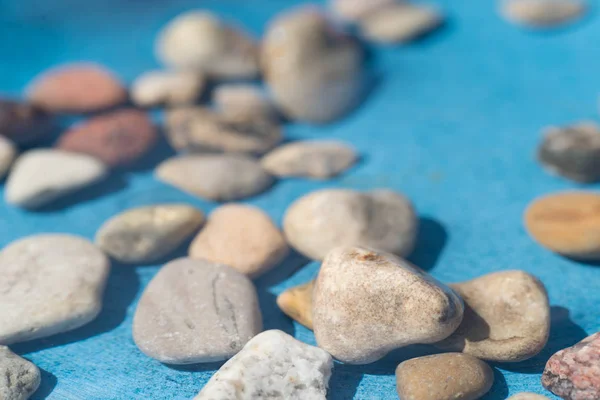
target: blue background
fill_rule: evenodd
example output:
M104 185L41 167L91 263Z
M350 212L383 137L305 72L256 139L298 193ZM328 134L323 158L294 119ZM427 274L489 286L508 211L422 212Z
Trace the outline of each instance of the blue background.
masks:
M413 199L423 222L417 249L411 260L445 282L461 281L502 269L523 269L537 275L549 290L553 317L550 342L542 354L523 363L496 365L496 381L486 399L502 399L524 390L544 393L539 377L549 355L600 329L600 271L597 266L581 264L556 256L533 243L523 228L522 214L527 204L538 195L577 186L544 173L533 159L542 126L597 118L597 103L600 86L600 26L593 15L565 29L544 33L525 31L500 19L493 1L436 0L449 16L446 27L409 46L373 46L371 69L375 85L362 106L348 117L324 128L297 124L286 126L287 138L338 138L352 143L362 152L362 162L337 181L317 182L295 179L281 181L268 192L249 200L280 222L287 206L295 199L315 189L333 186L360 189L387 187L404 192ZM93 60L111 67L128 83L139 74L158 65L153 56L153 40L160 27L183 10L207 7L227 19L238 20L249 30L259 36L272 15L301 1L273 0L171 0L90 1L70 0L0 0L0 91L18 96L32 77L49 66L69 61ZM141 292L160 266L114 266L107 289L104 310L96 321L73 332L13 347L43 369L43 382L34 399L186 399L194 396L220 365L170 368L140 354L131 337L131 319ZM68 232L91 238L102 222L125 208L164 202L189 202L209 213L216 205L185 194L152 178L152 165L170 154L164 145L132 170L116 172L111 180L38 212L26 212L0 204L0 245L38 232ZM336 365L330 384L330 399L396 399L394 369L400 361L432 351L428 346L417 346L394 352L384 360L367 366ZM257 281L266 329L278 328L314 344L313 333L284 317L274 303L278 292L314 277L319 266L294 255L285 264Z

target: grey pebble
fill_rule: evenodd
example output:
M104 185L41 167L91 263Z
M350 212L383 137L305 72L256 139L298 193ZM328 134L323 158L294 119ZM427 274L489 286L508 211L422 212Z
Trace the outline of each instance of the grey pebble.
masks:
M225 84L217 87L212 94L212 102L222 113L256 117L261 116L272 119L277 118L277 112L271 99L261 90L258 87L246 84Z
M581 0L501 0L500 5L502 14L505 18L514 23L534 28L541 28L552 27L568 23L580 17L586 10L586 3Z
M34 364L12 352L7 346L0 346L0 399L5 400L27 400L36 391L40 384L41 380L41 375L39 370Z

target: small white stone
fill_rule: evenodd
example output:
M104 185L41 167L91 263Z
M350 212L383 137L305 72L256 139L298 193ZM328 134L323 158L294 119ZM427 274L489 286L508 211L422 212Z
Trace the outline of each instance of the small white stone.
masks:
M167 105L182 105L194 103L200 96L205 86L206 81L202 73L181 71L150 71L138 77L134 82L131 88L131 96L134 103L139 106L148 107L166 104Z
M39 369L34 364L27 360L20 357L12 352L8 347L0 346L0 399L5 400L27 400L36 391L40 384L41 376Z
M329 3L330 7L334 13L344 20L351 22L359 21L374 12L382 8L400 2L397 0L330 0Z
M0 135L0 178L2 178L6 175L10 168L17 155L17 150L15 146L10 139Z
M279 330L269 330L258 335L246 344L243 350L221 367L195 398L195 400L223 400L227 399L246 400L253 400L265 398L277 400L325 400L333 362L331 356L322 349L308 345Z
M213 91L212 100L215 106L224 113L233 114L240 114L248 116L263 116L269 118L273 118L277 115L275 108L268 96L255 86L242 84L225 84L219 86Z
M567 23L579 18L586 10L586 3L581 0L502 0L500 4L500 10L503 16L510 21L516 24L539 28L542 27L550 27Z

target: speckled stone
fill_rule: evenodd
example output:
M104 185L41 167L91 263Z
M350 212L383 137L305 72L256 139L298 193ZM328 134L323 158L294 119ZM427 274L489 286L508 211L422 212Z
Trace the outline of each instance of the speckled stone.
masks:
M5 201L10 204L26 208L37 208L92 184L104 178L107 173L107 167L100 161L88 155L67 152L60 150L42 149L38 150L31 150L22 154L15 163L8 178L5 189Z
M239 400L253 400L265 398L276 400L325 400L333 363L331 356L321 349L306 344L279 330L269 330L258 335L249 342L240 353L235 356L217 371L194 400L234 399Z
M571 192L561 192L544 196L533 201L528 207L524 216L524 221L528 232L535 241L546 248L559 254L578 259L596 260L600 259L600 194L592 192L575 191Z
M146 355L168 364L189 364L218 361L227 359L238 353L247 342L262 330L262 321L256 291L251 281L244 275L230 267L205 261L182 258L173 261L162 267L145 289L137 307L133 321L133 337L136 344Z
M547 397L537 394L525 392L523 392L510 397L506 400L549 400Z
M542 385L556 395L564 399L571 400L593 400L600 399L600 331L590 336L573 346L562 350L553 355L547 363L542 378Z
M0 399L7 400L27 400L36 391L40 384L41 380L41 375L39 370L34 364L27 360L20 357L11 351L8 347L0 346Z
M581 17L587 9L585 1L579 0L502 0L500 3L500 13L508 20L516 24L534 28L552 27L569 23Z
M39 108L27 103L9 99L0 98L0 135L5 137L18 144L25 145L34 143L45 137L50 131L52 125L50 116Z
M263 116L267 118L276 118L277 112L274 105L269 97L261 90L258 87L246 84L225 84L217 87L212 94L212 102L222 113L246 116Z
M13 143L13 142L3 136L0 136L0 178L2 178L6 175L10 168L17 155L17 149Z
M289 252L289 248L281 232L266 213L256 207L239 204L228 204L218 208L211 213L206 225L194 239L189 250L189 256L231 266L240 272L254 278L266 272L279 264Z
M271 119L259 114L252 115L237 113L223 113L206 108L198 107L177 109L167 113L167 137L172 146L178 151L193 152L226 152L245 153L255 155L261 155L273 148L283 140L280 126Z
M193 155L174 157L163 162L156 168L156 176L161 180L191 194L211 200L218 201L233 201L253 196L262 192L272 185L274 178L261 168L260 164L252 158L237 154L225 154L223 155Z
M284 232L289 243L301 253L312 259L321 260L332 249L339 246L360 245L393 253L403 257L409 255L413 250L418 230L418 221L411 202L401 194L386 190L377 190L366 193L343 189L326 189L313 192L295 201L287 210L283 222Z
M185 105L194 103L201 95L206 85L206 78L202 73L186 71L164 71L158 70L144 73L135 80L130 90L130 96L135 104L142 107L150 107L163 105L172 106Z
M313 295L314 281L311 281L304 284L287 289L277 297L277 304L282 311L291 318L308 328L313 330L312 315L312 299Z
M494 380L493 371L486 363L474 357L460 353L448 353L415 358L403 362L396 368L397 388L398 394L401 399L428 400L477 400L490 390Z
M463 301L450 289L408 262L390 254L360 247L339 247L329 252L322 265L313 290L313 318L314 332L318 345L340 361L352 364L365 364L377 361L394 349L417 343L422 344L438 342L453 333L461 322L463 314Z
M27 89L27 96L32 103L48 111L62 113L84 113L98 111L116 106L126 101L128 92L114 75L104 67L93 63L74 63L60 66L46 71L34 79Z
M129 110L120 110L93 118L69 130L63 134L56 146L62 150L88 154L97 158L110 166L119 166L131 164L139 159L149 151L157 140L157 132L148 115L141 111L131 109Z
M370 14L380 9L397 3L403 0L371 0L367 1L363 0L329 0L329 6L335 15L346 21L352 22L356 22L366 17Z
M180 245L200 227L204 221L204 214L194 207L183 204L162 204L131 209L117 215L105 222L98 231L95 240L98 246L111 256L121 262L128 263L150 263L168 255Z
M481 359L500 362L516 362L528 359L539 353L547 343L550 326L550 308L547 293L542 283L535 277L523 271L516 270L491 273L469 281L449 285L453 290L461 296L465 304L463 321L456 331L446 339L436 345L444 350L461 351Z
M0 344L6 345L46 337L80 327L95 319L102 309L102 297L110 268L110 263L106 256L90 242L82 238L64 234L42 234L27 237L11 243L0 252L0 311Z
M306 141L294 142L277 148L265 155L261 161L262 166L273 175L281 177L306 177L320 179L327 179L338 175L351 167L357 161L357 155L355 150L351 146L339 141L334 141L317 140L313 141Z

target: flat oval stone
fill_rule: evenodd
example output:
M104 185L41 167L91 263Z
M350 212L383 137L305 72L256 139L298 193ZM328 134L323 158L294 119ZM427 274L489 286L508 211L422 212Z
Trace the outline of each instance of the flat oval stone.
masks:
M277 304L282 311L291 318L295 320L309 329L313 330L312 315L312 299L313 295L314 281L311 281L304 284L287 289L277 297Z
M537 394L525 392L523 392L510 397L506 400L550 400L545 396L544 396Z
M240 272L254 278L266 272L279 264L290 251L283 235L267 214L258 208L239 204L228 204L220 207L213 211L208 220L206 225L194 239L189 250L189 256L193 258L202 259L231 266Z
M193 195L216 201L231 201L253 196L264 191L273 184L274 179L252 158L237 154L225 154L223 155L191 155L175 157L165 161L158 166L155 173L157 178L180 189Z
M389 254L360 247L339 247L329 252L322 265L313 290L313 318L314 332L318 345L340 361L352 364L367 364L379 360L392 350L412 344L424 344L437 342L449 336L461 323L463 312L463 301L450 289L408 262Z
M310 193L296 201L286 211L283 222L284 232L289 243L301 253L312 259L321 260L332 249L339 246L359 245L382 250L406 257L413 250L418 229L418 221L411 202L401 194L386 190L376 190L368 193L364 193L343 189L326 189Z
M73 63L63 65L46 71L34 79L27 89L28 99L34 104L47 111L59 113L85 113L103 110L114 107L126 101L127 97L127 91L115 76L103 66L92 63Z
M206 78L202 73L186 71L162 71L158 70L147 72L136 78L130 90L132 100L137 105L143 107L150 107L163 105L172 106L185 105L194 103L201 95L206 85Z
M6 175L10 168L17 155L17 151L16 147L10 140L3 136L0 136L0 178L2 178Z
M333 363L331 356L321 349L306 344L279 330L269 330L258 335L246 344L243 350L222 366L213 376L194 400L230 399L243 400L252 400L264 398L294 400L325 400Z
M396 368L397 388L398 394L401 399L436 400L477 400L490 390L494 380L493 371L486 363L472 356L460 353L446 353L415 358L403 362Z
M189 364L218 361L227 359L238 353L247 342L262 330L262 318L260 313L256 291L252 283L246 276L227 266L212 263L207 261L182 258L166 264L149 283L140 300L133 321L133 337L136 344L146 355L167 364Z
M1 135L20 145L28 145L36 142L43 138L49 134L52 126L50 116L39 108L27 103L9 99L4 99L0 98L0 135Z
M536 28L551 27L568 23L579 18L586 10L586 5L584 1L578 0L502 0L500 12L508 20L516 24Z
M129 110L121 110L95 117L69 130L63 134L56 146L60 149L77 153L84 153L95 157L112 167L130 164L139 159L149 151L157 140L157 132L148 115L141 111L131 109Z
M221 152L244 153L255 155L261 155L273 148L283 139L279 125L272 120L260 115L251 115L231 113L221 113L205 108L198 107L173 110L167 114L167 137L172 146L178 151L195 152Z
M164 204L158 205L141 207L128 210L115 216L104 223L98 231L95 240L98 246L111 256L121 262L128 263L150 263L168 255L180 245L201 226L204 221L204 214L196 208L182 204Z
M262 116L273 119L276 118L277 114L275 107L271 100L258 88L254 86L245 84L225 84L217 87L212 94L212 102L220 111L227 114L240 115L244 117L250 117Z
M528 206L524 216L524 221L528 232L535 241L546 248L560 254L577 259L596 260L600 259L600 195L590 192L562 192L541 197L535 200Z
M12 352L7 346L0 346L0 399L11 400L27 400L36 391L40 384L41 380L41 375L39 370L34 364Z
M368 16L370 14L385 7L396 4L399 0L372 0L368 1L360 0L330 0L329 5L334 14L346 21L353 22L357 22Z
M542 283L535 277L523 271L516 270L491 273L469 281L449 285L453 290L461 296L465 304L465 311L462 323L454 333L436 346L449 351L461 351L481 359L500 362L516 362L525 360L538 354L547 343L550 327L550 308L547 293Z
M285 177L307 177L319 179L326 179L338 175L352 166L357 161L357 155L355 151L351 146L339 141L300 141L281 146L275 149L263 157L261 161L262 166L274 176Z
M106 166L100 161L88 155L72 153L60 150L42 149L38 150L31 150L22 154L15 163L7 180L5 191L5 201L10 204L26 208L36 208L90 185L104 178L108 171Z
M41 338L68 331L82 326L95 319L101 310L103 293L110 269L110 263L106 256L90 242L82 238L64 234L43 234L26 237L10 244L0 252L0 305L0 343L4 345Z

